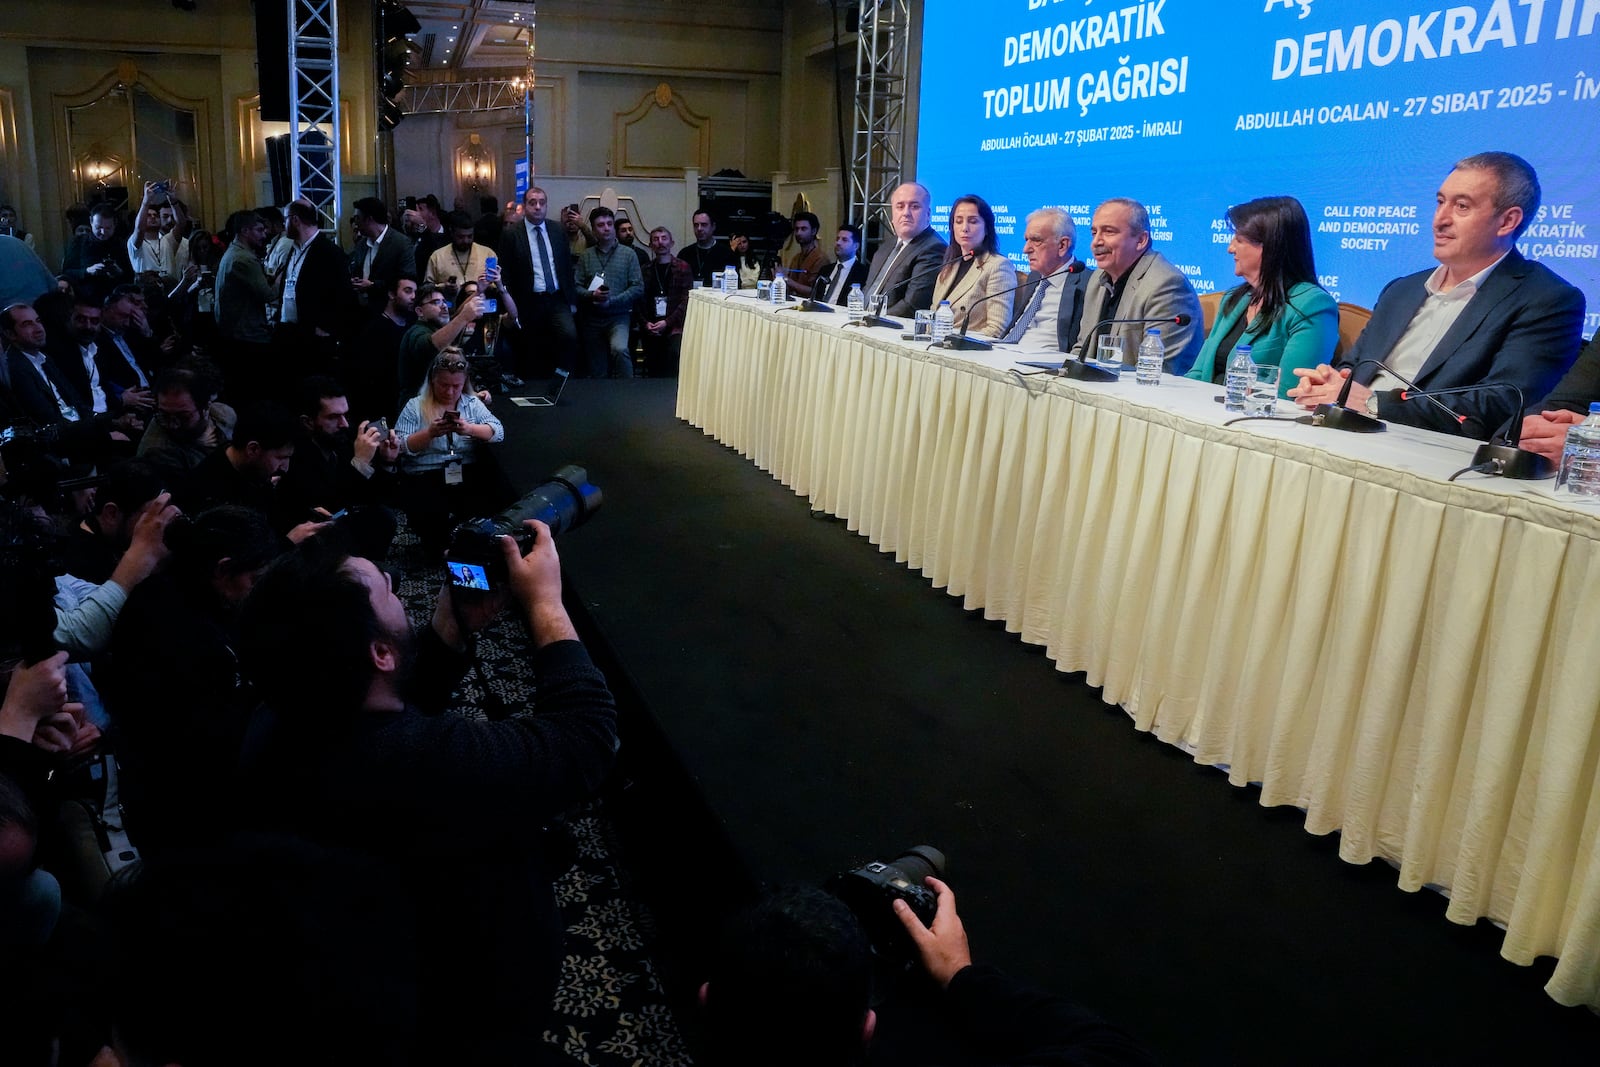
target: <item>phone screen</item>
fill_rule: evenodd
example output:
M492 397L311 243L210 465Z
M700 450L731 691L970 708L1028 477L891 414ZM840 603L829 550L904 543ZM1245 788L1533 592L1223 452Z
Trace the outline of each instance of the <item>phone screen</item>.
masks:
M457 561L448 561L446 565L452 586L485 591L491 590L487 569L480 564Z

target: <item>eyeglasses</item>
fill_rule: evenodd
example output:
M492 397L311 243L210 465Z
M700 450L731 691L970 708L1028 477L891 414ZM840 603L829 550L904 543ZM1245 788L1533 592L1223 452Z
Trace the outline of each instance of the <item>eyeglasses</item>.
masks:
M441 297L436 296L422 302L423 306L430 305L438 305L446 308L450 307L448 301Z

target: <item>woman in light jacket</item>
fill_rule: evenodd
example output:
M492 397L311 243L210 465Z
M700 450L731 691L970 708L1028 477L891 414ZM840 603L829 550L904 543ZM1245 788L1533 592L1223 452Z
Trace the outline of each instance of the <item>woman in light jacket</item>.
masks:
M947 247L943 266L936 280L931 307L936 310L941 301L949 300L954 316L954 331L991 338L1003 337L1011 318L1017 276L1013 264L997 250L993 211L985 200L976 194L960 196L952 205L950 217L951 241Z

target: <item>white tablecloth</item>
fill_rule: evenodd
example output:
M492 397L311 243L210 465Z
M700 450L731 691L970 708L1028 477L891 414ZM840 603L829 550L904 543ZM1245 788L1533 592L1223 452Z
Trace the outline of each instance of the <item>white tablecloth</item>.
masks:
M1472 443L1402 427L1362 436L1285 422L1227 425L1215 386L1166 377L1159 387L1020 376L1014 360L1048 354L929 352L886 329L844 328L845 315L778 312L749 298L695 291L685 329L677 412L971 607L1045 649L1061 671L1082 671L1141 728L1262 789L1262 804L1303 807L1310 833L1341 832L1340 855L1359 864L1380 856L1398 864L1400 888L1443 887L1456 923L1488 916L1506 927L1502 955L1524 965L1542 954L1561 957L1546 991L1561 1004L1600 1004L1600 549L1600 513L1553 498L1549 483L1516 483L1469 474L1453 485L1444 479L1470 462Z

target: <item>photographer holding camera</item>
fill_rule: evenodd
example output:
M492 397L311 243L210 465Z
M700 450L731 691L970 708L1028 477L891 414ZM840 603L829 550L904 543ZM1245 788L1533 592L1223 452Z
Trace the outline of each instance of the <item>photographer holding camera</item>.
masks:
M251 805L245 821L258 829L291 832L329 847L350 847L397 862L417 903L419 1063L529 1063L556 1051L541 1040L560 970L562 927L551 882L556 875L537 829L593 793L610 771L617 742L614 704L603 677L591 662L562 604L560 566L549 525L530 519L534 543L524 556L510 536L496 539L507 590L496 593L459 593L442 587L430 624L415 631L389 577L367 559L346 555L332 542L314 538L273 564L257 582L241 614L239 650L243 669L266 701L247 744L242 795ZM531 667L537 695L531 707L492 723L440 712L471 662L472 635L486 626L510 599L532 638Z
M65 256L61 273L71 282L80 283L87 279L93 280L101 286L103 291L118 283L129 279L131 270L126 244L117 238L118 219L115 207L102 201L92 208L88 233L75 237Z
M924 883L936 900L928 923L905 898L925 899L922 886L905 887L887 900L876 894L851 894L852 905L822 888L796 887L775 890L734 918L725 931L699 999L705 1009L708 1062L714 1065L759 1061L775 1065L844 1064L864 1061L868 1044L891 1029L872 1008L873 960L895 959L903 943L887 944L887 928L903 929L922 973L937 986L928 1019L912 1019L922 1031L904 1043L911 1048L938 1047L939 1062L990 1065L1020 1064L1083 1067L1145 1067L1156 1062L1134 1039L1078 1004L1019 982L993 966L975 964L952 890L931 874ZM884 1017L890 1019L914 1000L902 988L885 990ZM918 1052L879 1050L873 1063L924 1063ZM870 899L873 911L859 920L856 912ZM859 879L870 867L842 878Z

